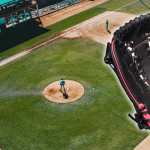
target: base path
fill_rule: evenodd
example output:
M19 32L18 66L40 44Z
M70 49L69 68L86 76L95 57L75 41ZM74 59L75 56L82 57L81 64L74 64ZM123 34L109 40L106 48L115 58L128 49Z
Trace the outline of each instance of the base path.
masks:
M71 30L73 31L68 33L61 37L64 38L69 39L73 39L88 38L94 40L98 42L106 45L107 43L107 42L111 41L112 37L113 37L113 32L117 30L119 27L123 25L127 22L129 22L129 20L133 19L138 16L137 15L125 13L117 12L105 11L107 12L105 12L90 19L83 22L72 27L67 29L60 33L61 34L65 33ZM112 34L108 33L106 29L106 21L107 19L109 23L108 28L108 29Z
M140 144L136 146L134 150L150 150L150 135L146 137Z
M84 93L84 87L79 83L75 81L69 80L65 80L65 90L68 96L68 98L63 97L63 93L65 93L62 87L62 93L60 90L60 81L62 80L58 81L57 81L50 84L44 89L43 94L48 100L59 103L66 103L74 101L80 98Z

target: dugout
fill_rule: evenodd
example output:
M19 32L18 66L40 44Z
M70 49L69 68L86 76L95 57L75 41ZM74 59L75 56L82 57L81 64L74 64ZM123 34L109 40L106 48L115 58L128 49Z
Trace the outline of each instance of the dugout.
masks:
M0 0L0 33L4 31L8 28L12 26L14 27L19 24L26 21L37 18L39 17L38 6L37 0Z

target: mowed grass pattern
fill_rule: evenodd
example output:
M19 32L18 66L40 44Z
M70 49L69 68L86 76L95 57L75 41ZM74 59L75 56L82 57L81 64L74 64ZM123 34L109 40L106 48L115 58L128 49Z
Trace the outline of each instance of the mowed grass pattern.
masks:
M88 39L77 39L75 40L59 39L39 49L0 68L1 75L0 78L0 147L4 150L53 150L131 150L142 140L148 135L148 133L139 131L137 127L127 116L127 114L135 111L128 99L122 91L112 71L104 64L103 59L105 51L105 47L101 44ZM61 79L62 76L65 79L74 80L82 84L85 89L84 95L76 101L70 103L62 104L55 103L48 100L41 94L45 87L50 83Z

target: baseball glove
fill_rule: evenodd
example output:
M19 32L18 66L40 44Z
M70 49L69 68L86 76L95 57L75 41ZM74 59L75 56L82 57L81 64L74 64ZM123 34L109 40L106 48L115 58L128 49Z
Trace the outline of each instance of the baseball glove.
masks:
M63 82L60 82L60 85L64 85L65 84L64 80Z
M148 15L143 15L130 21L116 31L115 30L114 35L111 43L108 43L104 60L106 64L109 64L116 74L121 84L135 108L136 112L135 117L134 117L129 114L129 117L133 120L138 124L139 129L150 129L150 14L146 14Z

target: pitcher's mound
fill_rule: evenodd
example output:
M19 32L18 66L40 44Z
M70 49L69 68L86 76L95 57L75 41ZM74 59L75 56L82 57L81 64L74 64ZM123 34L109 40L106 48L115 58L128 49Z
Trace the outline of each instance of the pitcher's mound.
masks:
M65 103L77 100L78 99L84 94L84 87L79 83L75 81L69 80L65 80L65 92L64 91L62 87L62 93L60 90L60 81L62 80L58 81L57 81L50 84L44 89L43 94L47 99L52 101L54 102L61 103ZM62 94L65 93L66 92L66 95Z

